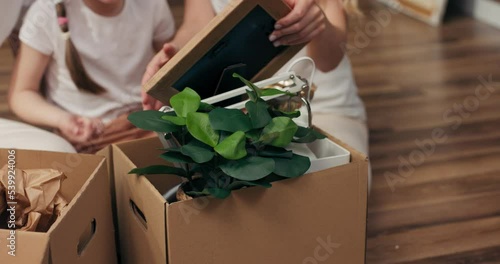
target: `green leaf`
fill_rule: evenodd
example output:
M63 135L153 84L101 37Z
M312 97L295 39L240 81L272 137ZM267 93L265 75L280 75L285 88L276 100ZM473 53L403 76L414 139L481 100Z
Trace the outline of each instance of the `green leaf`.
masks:
M219 144L228 137L234 133L226 131L221 130L217 131L219 132L219 140L218 144Z
M273 112L274 116L278 117L283 116L291 118L295 118L300 117L301 113L300 110L296 110L291 112L286 112L278 110L273 110Z
M253 141L258 141L260 137L261 133L261 129L255 129L248 131L245 133L246 137L252 140Z
M214 148L217 144L219 139L219 134L213 130L210 124L209 117L208 113L198 113L189 113L187 117L187 122L186 122L189 133L195 138L204 143Z
M265 89L260 89L261 93L261 96L265 96L282 95L295 96L297 95L286 91L278 90L280 89L271 88L267 88Z
M292 140L298 128L298 127L290 118L286 117L274 117L271 121L263 130L263 135L279 133L279 136L273 140L270 144L277 147L284 147L288 145Z
M184 117L176 116L171 116L166 115L162 116L162 119L170 122L174 124L179 126L183 126L186 125L186 119Z
M252 124L248 116L244 114L241 110L235 109L217 108L209 113L210 124L214 130L220 130L232 132L241 131L245 132L252 129Z
M242 159L233 161L229 161L220 165L223 172L230 176L239 180L249 181L253 181L261 179L265 177L273 172L275 168L275 163L273 159L254 156L248 156Z
M166 152L160 155L160 157L167 161L175 163L193 163L193 160L188 156L186 156L179 152L174 152L168 151L170 152Z
M230 160L237 160L242 158L246 156L247 152L245 146L246 140L245 133L241 131L237 131L225 139L213 149L223 157Z
M215 109L215 106L212 105L207 103L201 102L200 103L199 107L197 111L202 112L209 112Z
M283 180L287 179L286 177L280 176L274 173L271 174L260 180L263 181L270 183Z
M232 77L238 78L247 86L252 89L252 90L259 98L261 95L261 89L251 82L247 80L238 74L237 73L233 73Z
M278 158L274 158L275 164L275 168L274 173L280 176L291 178L298 177L304 174L309 168L311 164L310 159L301 155L293 154L293 157L290 159Z
M180 168L162 165L155 165L151 166L142 168L137 168L130 171L129 174L145 175L162 174L170 174L177 175L182 177L186 177L187 173L184 169Z
M298 127L297 131L294 136L297 137L303 137L309 134L311 129L305 127L299 126Z
M310 143L316 141L314 140L322 139L326 138L326 136L310 128L300 127L299 128L295 134L296 139L295 137L292 142L299 143Z
M257 100L257 102L252 101L248 101L245 105L249 115L253 128L261 128L266 126L271 120L272 119L268 111L268 106L266 102L262 100Z
M259 97L258 96L256 93L250 90L246 90L246 93L250 99L250 100L255 102Z
M234 181L226 187L228 188L226 189L235 190L240 189L244 187L259 186L263 186L261 187L269 188L273 186L268 182L264 182L266 181L258 180L260 181L251 181L253 182L247 181Z
M224 199L228 197L231 193L231 190L222 189L218 188L207 188L209 193L213 196L219 199Z
M195 139L194 139L187 144L181 147L180 151L183 154L190 157L191 159L197 163L204 163L209 161L214 157L215 153L213 152L211 147Z
M158 132L169 133L180 130L182 128L168 121L161 118L166 114L159 111L151 110L145 111L140 111L129 114L128 120L137 127L144 130L153 131Z
M189 191L185 192L187 191L184 192L189 196L193 198L201 197L205 196L210 195L209 191L205 189L201 192L195 191Z
M258 141L256 142L266 145L272 144L271 143L280 136L280 133L278 132L274 132L272 133L262 134Z
M283 149L285 148L281 148L270 146L266 146L266 148L260 151L259 152L259 156L267 157L286 158L291 159L293 156L293 152L289 150Z
M196 112L200 105L201 99L199 95L195 91L190 88L185 88L183 91L171 97L170 104L174 109L177 115L181 117L186 117L190 113Z

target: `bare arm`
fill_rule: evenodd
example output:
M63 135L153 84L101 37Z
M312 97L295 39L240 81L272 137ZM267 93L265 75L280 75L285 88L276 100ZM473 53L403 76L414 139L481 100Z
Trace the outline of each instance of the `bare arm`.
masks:
M342 2L341 0L285 0L293 9L287 16L277 22L277 29L272 33L271 38L275 45L294 45L309 42L308 47L308 55L312 57L315 61L318 69L325 72L334 69L340 62L343 57L343 52L340 45L347 39L346 32L347 24Z
M319 1L327 20L325 24L325 30L312 40L308 45L308 53L315 61L318 67L321 71L326 72L336 68L344 56L344 52L341 47L341 44L346 42L347 38L347 22L345 13L343 9L343 5L341 0L326 0L322 1Z
M215 13L211 4L210 0L184 0L184 20L173 39L169 42L161 45L154 45L158 52L149 63L143 76L142 80L142 84L144 84L164 65L174 56L177 51L181 48L196 34L215 17ZM149 110L153 109L157 110L163 106L161 102L151 97L142 90L141 92L142 98L142 102L144 110Z
M51 104L44 99L40 93L40 84L44 71L48 64L50 57L22 43L21 42L20 52L18 55L10 87L8 100L11 110L23 120L32 124L54 128L58 127L60 121L69 113Z
M183 47L186 43L215 17L215 13L211 4L210 0L184 0L184 19L183 23L178 30L172 42L177 48Z
M36 125L59 129L63 136L71 142L85 142L92 136L99 133L100 120L83 117L74 115L46 101L44 97L40 94L40 85L41 79L50 59L50 57L22 43L21 42L20 52L18 55L12 79L8 97L8 102L12 111L22 119L27 122Z

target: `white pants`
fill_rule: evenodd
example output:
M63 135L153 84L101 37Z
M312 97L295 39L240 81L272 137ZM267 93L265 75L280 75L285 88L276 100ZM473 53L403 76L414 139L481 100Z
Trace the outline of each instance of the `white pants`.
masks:
M368 137L368 130L366 122L356 119L329 113L313 113L313 124L328 133L332 135L353 148L368 156L369 152ZM371 168L369 168L368 177L368 186L370 191L371 185Z
M72 153L76 152L72 145L64 139L50 132L22 123L10 120L0 118L0 148L10 148L19 149L40 150Z

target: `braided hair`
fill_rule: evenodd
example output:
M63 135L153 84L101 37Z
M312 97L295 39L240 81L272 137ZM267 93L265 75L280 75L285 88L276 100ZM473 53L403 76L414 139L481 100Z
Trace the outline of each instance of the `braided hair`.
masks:
M66 41L65 62L70 74L73 81L77 88L81 91L90 93L95 94L101 94L105 92L104 88L98 84L89 76L84 67L81 59L78 52L75 47L70 37L70 33L69 28L65 5L61 0L56 5L56 10L58 22L59 26L64 37Z

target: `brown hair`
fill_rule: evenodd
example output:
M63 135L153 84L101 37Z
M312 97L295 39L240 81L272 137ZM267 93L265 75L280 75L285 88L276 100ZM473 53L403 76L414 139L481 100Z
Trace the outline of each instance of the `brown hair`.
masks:
M89 76L84 67L81 59L78 52L75 47L70 37L70 35L65 6L64 3L61 2L56 4L56 9L58 21L61 31L66 36L66 40L65 62L70 74L72 79L74 83L79 90L84 92L88 92L94 94L100 94L105 92L104 88L98 84Z

